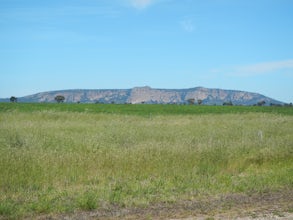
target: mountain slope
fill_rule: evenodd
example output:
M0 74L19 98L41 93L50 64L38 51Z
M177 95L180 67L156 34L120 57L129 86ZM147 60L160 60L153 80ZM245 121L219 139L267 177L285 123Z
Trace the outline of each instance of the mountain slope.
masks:
M202 100L202 103L208 105L221 105L225 102L231 102L235 105L253 105L259 102L264 101L268 106L270 103L277 104L283 104L283 103L260 94L242 91L217 89L211 89L200 87L185 89L155 89L145 86L147 87L137 87L130 89L125 89L81 90L65 90L44 92L18 98L18 102L55 102L54 98L58 95L61 95L65 97L65 102L72 103L80 102L83 103L130 103L134 104L143 103L156 103L165 104L170 103L179 104L186 103L190 99L194 99L196 103L198 100ZM2 102L10 100L8 99L2 99Z

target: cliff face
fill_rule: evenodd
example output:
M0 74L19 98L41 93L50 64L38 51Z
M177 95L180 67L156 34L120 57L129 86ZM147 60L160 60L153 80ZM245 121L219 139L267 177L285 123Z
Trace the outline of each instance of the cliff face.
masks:
M194 99L196 103L198 100L202 100L202 103L208 105L221 105L225 102L231 102L237 105L252 105L257 103L263 101L268 105L271 103L277 104L281 104L281 102L259 94L255 93L241 91L229 90L215 89L211 89L200 87L193 88L189 89L177 89L179 90L171 89L153 89L149 87L140 87L136 88L133 88L127 101L129 103L172 103L176 104L185 103L190 99Z
M144 102L145 103L180 103L184 102L180 94L180 90L173 90L153 89L149 87L137 87L132 89L129 97L127 101L128 103L132 103L135 104Z
M198 100L202 100L202 104L211 105L221 105L225 102L231 102L236 105L252 105L257 103L263 101L268 105L271 103L276 104L283 104L283 103L260 94L242 91L215 89L211 89L200 87L185 89L154 89L150 87L134 87L136 88L128 89L84 90L67 90L44 92L24 97L18 98L18 102L55 102L54 98L58 95L61 95L65 97L65 102L72 103L80 102L83 103L122 103L120 104L129 103L135 104L142 103L152 103L165 104L170 103L179 104L186 103L190 99L194 99L196 103Z

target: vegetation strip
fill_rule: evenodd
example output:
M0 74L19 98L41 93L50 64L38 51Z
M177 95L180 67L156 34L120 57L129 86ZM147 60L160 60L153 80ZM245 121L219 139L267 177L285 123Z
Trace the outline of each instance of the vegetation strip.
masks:
M0 103L0 112L8 112L12 111L25 112L53 111L60 112L67 112L94 113L121 114L134 115L148 116L157 115L173 115L216 114L247 113L251 112L258 113L268 113L289 115L293 115L293 108L289 106L285 107L271 106L210 106L182 105L146 104L71 104L43 103Z

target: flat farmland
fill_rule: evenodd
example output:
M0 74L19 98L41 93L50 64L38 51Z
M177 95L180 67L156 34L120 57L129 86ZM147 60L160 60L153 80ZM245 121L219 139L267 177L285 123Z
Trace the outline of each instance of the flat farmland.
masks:
M209 216L213 216L218 208L212 209L220 198L229 198L224 209L232 209L237 203L235 198L249 198L259 198L272 195L268 200L276 200L281 211L292 212L293 170L293 108L282 107L205 106L149 105L56 104L41 104L1 103L0 108L0 219L21 218L39 218L43 216L55 218L66 215L80 216L80 213L90 213L97 218L127 218L127 212L134 218L162 218L187 217L193 213L189 210L182 208L200 201L208 206L197 209ZM173 207L174 212L154 212L161 207ZM275 199L282 194L282 200Z

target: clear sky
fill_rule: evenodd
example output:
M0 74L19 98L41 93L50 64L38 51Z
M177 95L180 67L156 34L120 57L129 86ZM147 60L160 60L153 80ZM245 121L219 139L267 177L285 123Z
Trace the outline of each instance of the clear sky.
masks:
M260 93L285 102L293 102L293 0L288 0L0 0L0 97L22 96L45 91L67 89L80 89L131 88L137 86L150 86L154 88L188 88L200 86L211 88L233 89Z

